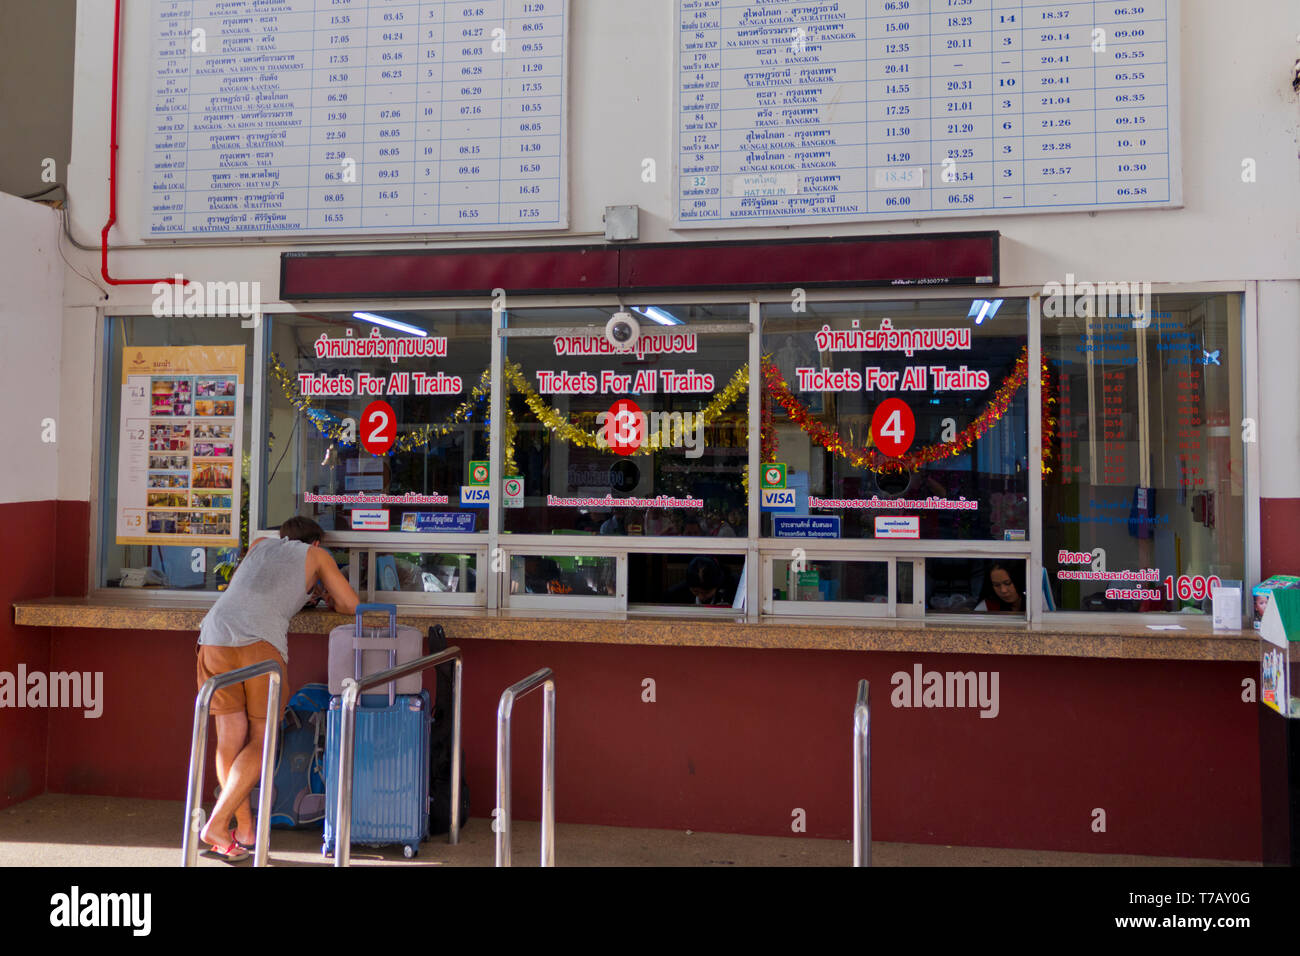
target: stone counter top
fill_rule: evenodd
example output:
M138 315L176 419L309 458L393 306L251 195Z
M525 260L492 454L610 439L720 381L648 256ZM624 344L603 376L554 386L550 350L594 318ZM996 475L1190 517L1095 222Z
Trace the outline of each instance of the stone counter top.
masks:
M1258 661L1257 631L1213 631L1205 616L1171 616L1167 623L1184 625L1185 631L1151 630L1140 624L1114 622L1099 614L1097 622L1023 624L981 616L924 621L781 617L752 622L731 615L693 616L557 612L415 607L399 609L399 622L421 629L441 622L451 643L476 640L544 641L580 643L872 651L1171 660ZM14 623L24 626L197 632L211 599L188 601L170 596L146 603L99 596L88 598L55 598L14 603ZM289 631L296 634L323 634L352 619L332 612L310 611L295 615Z

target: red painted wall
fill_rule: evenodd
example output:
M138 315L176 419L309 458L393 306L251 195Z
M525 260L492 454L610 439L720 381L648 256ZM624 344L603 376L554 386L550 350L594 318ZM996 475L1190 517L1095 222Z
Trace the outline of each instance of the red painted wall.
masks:
M848 839L851 825L851 713L858 678L867 677L874 687L873 836L881 840L1246 859L1259 859L1259 791L1256 705L1240 701L1241 680L1256 673L1252 664L583 645L466 641L465 745L474 816L487 816L494 803L495 706L501 689L544 664L555 668L558 682L558 816L563 821L791 836L792 810L805 810L808 835ZM48 791L183 799L194 695L194 633L14 628L11 616L0 628L0 669L103 670L105 714L93 721L74 711L0 710L0 806ZM0 506L0 601L85 592L88 507L83 501ZM928 670L998 670L1001 714L984 720L973 710L892 708L890 676L919 662ZM540 811L540 698L533 695L516 706L514 808L520 819L536 819ZM1279 530L1300 521L1300 501L1263 501L1264 574L1300 568L1300 549ZM289 691L326 675L325 638L315 635L290 636ZM656 702L642 702L642 680L656 680ZM1106 832L1092 831L1095 808L1106 811ZM216 784L210 757L206 793Z
M1261 579L1266 578L1274 574L1300 574L1300 534L1296 534L1300 526L1300 498L1260 498L1261 550Z
M41 628L17 628L13 623L12 602L49 596L54 592L54 541L49 531L57 525L55 501L0 504L0 605L6 612L0 620L0 669L16 676L19 663L25 664L28 671L49 671L49 630ZM0 710L0 808L45 792L46 758L49 710L6 707Z
M53 596L83 597L89 593L90 502L61 500L54 503L56 511L56 531L52 555L58 555L58 560L54 561Z
M1242 859L1259 859L1257 705L1240 701L1241 680L1256 671L1251 664L551 644L479 641L462 643L466 661L465 742L474 816L486 816L494 804L495 706L501 689L543 665L555 668L558 688L557 811L560 821L791 836L792 811L805 810L809 836L849 839L851 823L851 730L856 681L865 676L873 685L873 836L878 840ZM105 715L94 721L64 710L50 713L49 791L182 799L195 688L192 633L68 630L54 633L50 668L105 670ZM998 670L1000 713L995 719L979 718L977 710L895 708L890 705L891 675L916 663L935 670ZM516 705L514 813L521 819L537 819L540 809L540 694ZM293 635L289 687L325 676L324 637ZM656 681L656 702L642 702L642 679ZM1105 810L1106 832L1093 832L1094 808Z

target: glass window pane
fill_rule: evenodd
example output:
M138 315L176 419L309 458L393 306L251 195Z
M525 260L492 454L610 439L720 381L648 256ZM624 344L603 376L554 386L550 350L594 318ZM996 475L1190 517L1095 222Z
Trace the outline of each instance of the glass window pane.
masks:
M513 311L507 317L512 328L588 327L540 338L511 337L506 350L510 413L518 436L505 445L524 484L524 507L505 509L503 519L506 532L735 537L747 533L747 500L742 479L747 458L747 385L748 336L741 330L734 334L694 334L689 328L702 322L748 321L748 305L638 307L632 311L640 320L640 341L631 352L611 352L603 331L613 312L608 309L557 309Z
M914 600L914 572L912 560L898 560L897 565L897 592L896 605L911 605Z
M798 570L792 560L773 560L773 600L854 602L888 604L888 562L808 560L803 570Z
M629 604L642 604L732 607L745 565L745 554L703 555L691 553L646 554L633 552L628 555L629 569L628 574Z
M267 373L268 451L265 513L268 528L297 513L311 517L327 530L486 532L488 508L462 500L465 487L473 484L469 462L488 460L490 312L407 312L387 309L382 313L349 313L270 317L271 345ZM388 422L385 402L395 420ZM398 322L399 329L378 322Z
M1083 316L1073 301L1044 300L1043 347L1054 426L1044 428L1049 471L1044 478L1044 564L1056 610L1209 612L1210 581L1244 578L1244 512L1240 295L1149 295L1149 324L1136 328L1130 315L1115 315L1102 297L1095 301L1108 316Z
M764 307L763 332L765 402L761 460L786 464L786 488L793 491L791 515L818 517L811 525L770 513L763 515L764 535L875 538L1028 540L1028 434L1027 301L1020 299L990 304L982 315L965 299L854 303L808 304L806 313L792 313L787 305Z
M575 597L611 597L616 595L617 558L610 556L512 555L510 563L510 594L545 594Z
M930 613L1002 613L1026 616L1026 561L1011 559L945 558L929 557L925 560L926 610Z
M375 556L376 590L427 593L472 593L476 590L477 556L473 554L405 553L377 552Z
M233 573L239 552L247 543L248 474L251 428L253 331L242 328L238 319L157 317L108 317L107 321L108 363L101 473L101 523L98 586L154 587L214 591L222 588ZM207 547L206 541L235 538L239 547ZM210 372L228 359L230 375ZM127 463L121 462L123 434L129 446ZM124 397L128 404L128 422L122 422Z

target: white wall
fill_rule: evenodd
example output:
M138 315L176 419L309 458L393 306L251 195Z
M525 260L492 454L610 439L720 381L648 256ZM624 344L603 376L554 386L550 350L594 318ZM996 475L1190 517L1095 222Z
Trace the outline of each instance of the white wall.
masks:
M1003 285L1038 286L1072 273L1080 279L1179 282L1256 279L1279 280L1260 292L1261 384L1270 386L1261 409L1265 494L1300 495L1299 381L1295 371L1300 300L1300 159L1300 100L1288 85L1300 30L1300 8L1294 0L1251 0L1227 16L1222 0L1182 0L1181 105L1184 209L961 218L862 224L670 231L673 202L673 51L676 0L570 0L570 231L504 239L440 238L383 244L387 248L451 245L589 242L601 235L604 206L631 202L641 205L641 241L685 241L858 234L871 235L993 229L1001 231ZM113 2L79 0L72 166L69 170L73 231L83 243L97 242L106 215ZM149 2L126 3L122 56L117 243L140 246L149 77ZM181 272L191 279L260 281L265 302L278 295L279 254L288 247L261 239L199 248L152 246L112 252L111 271L117 277L159 277ZM88 314L69 310L65 323L64 399L87 404L94 363ZM83 499L89 491L89 430L60 489ZM106 304L115 309L147 309L153 298L148 285L111 287ZM100 305L105 299L90 283L68 276L69 308ZM99 278L98 254L68 252L80 269ZM658 160L658 183L641 182L642 158ZM1257 182L1241 182L1242 159L1256 161ZM313 248L367 248L357 242ZM1270 349L1274 334L1283 350Z
M45 206L0 193L0 288L6 293L0 297L0 432L0 503L50 500L56 498L59 448L66 436L60 410L59 378L63 319L64 264L58 253L59 215ZM55 421L55 444L42 441L42 420L49 418Z
M90 305L65 308L60 360L58 367L61 415L59 425L58 498L62 500L89 500L93 463L93 418L97 405L95 393L96 353L96 310ZM85 280L69 274L68 285L86 285Z
M1259 431L1261 470L1259 478L1260 496L1267 498L1300 497L1300 282L1261 282L1258 286L1258 312L1261 317L1259 341Z
M1239 13L1227 17L1219 0L1184 0L1182 21L1183 210L961 218L808 227L671 231L672 183L673 36L675 0L572 0L570 76L571 236L602 234L602 211L608 204L639 203L643 242L839 234L892 234L997 228L1003 233L1003 283L1037 285L1072 272L1079 278L1160 281L1300 277L1300 243L1296 237L1300 192L1296 152L1300 111L1288 81L1300 26L1300 9L1293 0L1253 0ZM76 234L87 241L105 221L112 2L81 0L78 13L78 54L71 189ZM130 3L124 31L117 242L140 242L149 60L149 3ZM134 251L114 256L114 271L137 276L170 275L179 270L196 279L259 280L268 299L277 287L279 246L257 240L232 249ZM640 180L642 157L657 158L659 182L647 185ZM149 302L147 287L114 291L114 301ZM1257 160L1258 182L1241 182L1241 162L1245 156ZM535 241L556 242L554 233Z

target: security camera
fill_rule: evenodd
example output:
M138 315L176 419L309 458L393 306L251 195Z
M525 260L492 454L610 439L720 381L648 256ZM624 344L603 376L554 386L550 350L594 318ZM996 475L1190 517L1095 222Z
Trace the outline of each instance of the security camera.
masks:
M609 320L605 328L605 337L617 350L628 351L633 347L640 334L640 326L638 320L628 312L623 311L613 315Z

